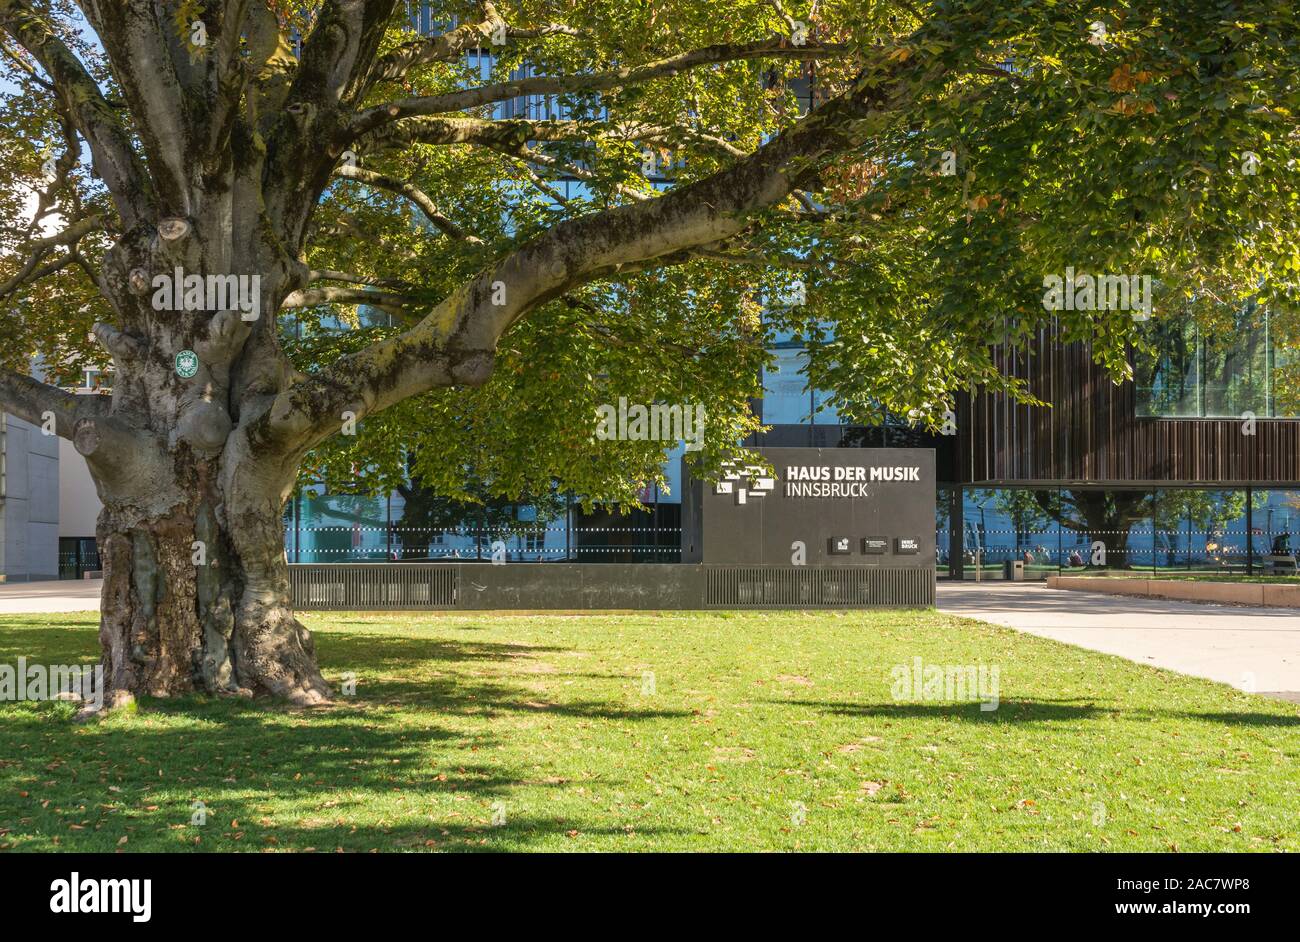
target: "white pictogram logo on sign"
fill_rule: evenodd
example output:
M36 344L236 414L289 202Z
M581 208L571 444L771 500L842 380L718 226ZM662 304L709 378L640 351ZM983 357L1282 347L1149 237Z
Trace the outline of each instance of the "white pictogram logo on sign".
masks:
M724 471L723 479L715 484L714 491L716 495L734 494L736 505L746 505L750 497L761 498L775 489L776 478L766 474L763 468L753 465L739 467L732 465Z

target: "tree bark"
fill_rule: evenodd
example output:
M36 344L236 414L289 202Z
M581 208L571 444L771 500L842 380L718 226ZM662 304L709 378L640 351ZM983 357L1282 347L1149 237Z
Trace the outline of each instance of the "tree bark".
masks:
M220 239L206 245L190 231L226 233L221 220L206 221L173 239L122 240L110 251L107 284L125 327L97 325L95 334L112 355L116 370L111 410L85 414L76 420L71 440L86 460L104 508L96 526L105 571L100 632L109 702L131 696L169 697L198 691L221 695L269 695L305 706L327 702L332 693L317 668L311 634L294 616L283 544L282 508L293 487L305 444L256 436L249 431L292 376L276 342L276 310L302 273L266 244L232 245ZM174 276L177 270L259 279L261 310L248 320L243 310L158 310L151 280L158 274ZM198 363L192 376L178 374L174 356L190 350Z
M280 515L282 492L258 488L244 465L224 474L219 462L197 462L177 460L173 494L185 496L164 509L115 487L112 478L95 475L104 503L97 531L104 571L100 635L109 703L125 694L167 697L199 691L223 695L269 694L304 706L327 702L332 693L316 666L312 635L293 615Z

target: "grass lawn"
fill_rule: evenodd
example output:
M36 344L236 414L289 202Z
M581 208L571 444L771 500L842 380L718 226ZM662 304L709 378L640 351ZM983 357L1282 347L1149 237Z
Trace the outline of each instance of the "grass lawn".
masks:
M620 615L308 614L328 677L357 673L356 695L334 707L304 712L247 701L203 698L141 702L137 711L77 725L67 704L0 703L0 847L9 850L533 850L588 851L673 850L1300 850L1300 707L1003 629L932 612L709 613ZM97 656L93 615L0 617L0 662L83 663ZM920 656L925 663L997 665L1001 707L986 713L973 703L894 701L890 669ZM207 806L206 826L190 826L195 801Z

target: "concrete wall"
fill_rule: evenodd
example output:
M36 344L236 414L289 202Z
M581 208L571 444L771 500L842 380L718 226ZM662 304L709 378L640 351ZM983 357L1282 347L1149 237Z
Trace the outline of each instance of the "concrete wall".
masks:
M0 504L0 572L8 582L58 578L59 482L59 438L42 434L40 428L6 414L4 439L5 461L5 492Z
M1206 581L1063 576L1048 576L1047 581L1048 588L1088 591L1130 596L1163 598L1175 600L1247 605L1259 607L1275 607L1300 608L1300 580L1295 584L1251 583L1222 583Z
M59 514L58 536L63 537L94 537L96 533L96 521L102 505L99 499L85 460L69 440L59 438L58 486Z
M526 563L358 563L289 565L294 607L301 610L389 610L412 609L506 610L654 610L908 607L923 608L934 606L934 569L857 567L749 567L678 564Z

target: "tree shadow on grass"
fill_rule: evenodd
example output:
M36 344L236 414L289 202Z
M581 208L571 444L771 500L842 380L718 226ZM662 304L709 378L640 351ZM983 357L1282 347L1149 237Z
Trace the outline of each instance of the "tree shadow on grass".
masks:
M522 645L391 638L332 633L320 639L326 672L359 671L358 696L318 710L299 710L271 702L198 696L164 700L142 699L136 716L115 715L83 725L71 723L72 708L67 704L0 705L0 845L12 842L17 849L114 851L307 849L330 850L523 850L543 842L560 849L582 822L548 814L540 794L563 791L568 781L488 757L500 743L490 722L475 726L472 720L499 714L527 714L622 722L687 718L690 711L642 710L623 706L617 698L554 702L518 684L508 662L566 649ZM620 788L624 783L595 774L581 776L582 787ZM491 827L492 803L500 801L506 810L507 824ZM209 819L202 828L190 825L198 801ZM424 669L429 679L410 679Z
M996 709L982 710L980 702L882 703L864 703L799 700L776 700L771 702L815 709L828 713L849 717L947 719L984 723L999 723L1003 722L1034 723L1069 722L1110 714L1116 711L1086 703L1004 699L998 702Z
M669 827L591 828L580 821L531 815L512 815L507 804L504 822L500 826L490 824L490 811L478 822L455 823L403 824L390 827L359 827L349 831L343 844L338 844L339 832L326 828L277 828L274 835L282 845L292 841L292 849L322 852L341 849L345 851L494 853L531 851L547 841L547 851L563 851L570 842L574 850L589 850L581 842L590 837L629 839L628 849L641 849L645 846L632 843L636 837L682 836L694 833L691 829ZM602 849L619 850L603 844ZM248 849L265 849L265 844Z
M1204 713L1188 711L1159 711L1160 715L1234 725L1249 726L1300 726L1300 716L1271 714L1259 712L1232 713L1228 712L1210 712Z
M317 635L323 667L336 666L342 661L343 665L398 668L418 662L443 662L454 663L470 661L503 662L570 650L555 646L533 646L519 643L487 642L405 637L377 634L353 634L334 630L327 635Z
M775 700L771 702L815 709L832 714L851 717L948 719L979 723L1045 723L1068 722L1101 718L1178 719L1247 726L1273 726L1284 727L1300 725L1300 716L1259 712L1204 712L1097 706L1091 701L1041 699L1037 700L1001 699L996 709L981 711L979 702L891 703L864 703L798 700Z
M18 745L17 757L0 765L0 814L11 839L38 850L140 851L367 850L521 850L576 829L589 834L582 821L538 812L545 792L565 789L569 781L537 779L537 773L471 761L474 752L450 747L460 736L436 725L410 726L409 716L375 716L366 711L324 711L305 718L298 728L284 725L299 718L229 701L146 701L147 719L190 721L187 728L159 724L141 727L112 720L76 729L78 742L59 748L48 745L60 719L35 710L5 717L0 737L6 749ZM621 783L596 776L582 778L581 785L618 788ZM503 827L490 826L497 801L507 817ZM477 736L473 746L481 753L492 741ZM191 823L201 801L204 824ZM431 763L428 744L441 743Z
M605 700L581 700L551 701L545 693L514 689L505 697L502 685L488 683L470 684L454 678L435 678L428 681L410 681L383 679L358 682L356 703L380 706L411 707L426 703L434 705L440 714L450 716L491 715L511 713L524 714L530 713L586 719L598 719L623 722L665 719L683 719L695 716L692 710L647 709L621 706Z
M465 680L463 675L451 672L451 664L469 662L528 665L542 655L569 651L565 647L488 642L466 642L426 639L379 638L380 644L374 644L371 636L331 633L321 644L321 662L328 675L334 671L363 667L366 673L358 678L357 695L359 701L408 706L426 703L444 715L459 715L507 713L542 713L559 716L620 721L684 718L692 716L692 711L632 708L601 700L552 702L545 694L490 679ZM433 665L434 673L425 680L393 675L421 664ZM530 677L559 677L559 672L551 674L523 672L498 676L505 678ZM612 674L595 676L614 681L629 682L635 678Z
M326 629L331 630L351 628L389 630L393 628L415 627L417 623L422 627L449 628L478 631L489 630L496 626L457 620L471 616L447 610L415 610L378 613L379 617L370 619L348 618L335 618L330 616L343 613L323 611L313 612L309 610L296 612L300 616L310 616L306 620L313 629Z

